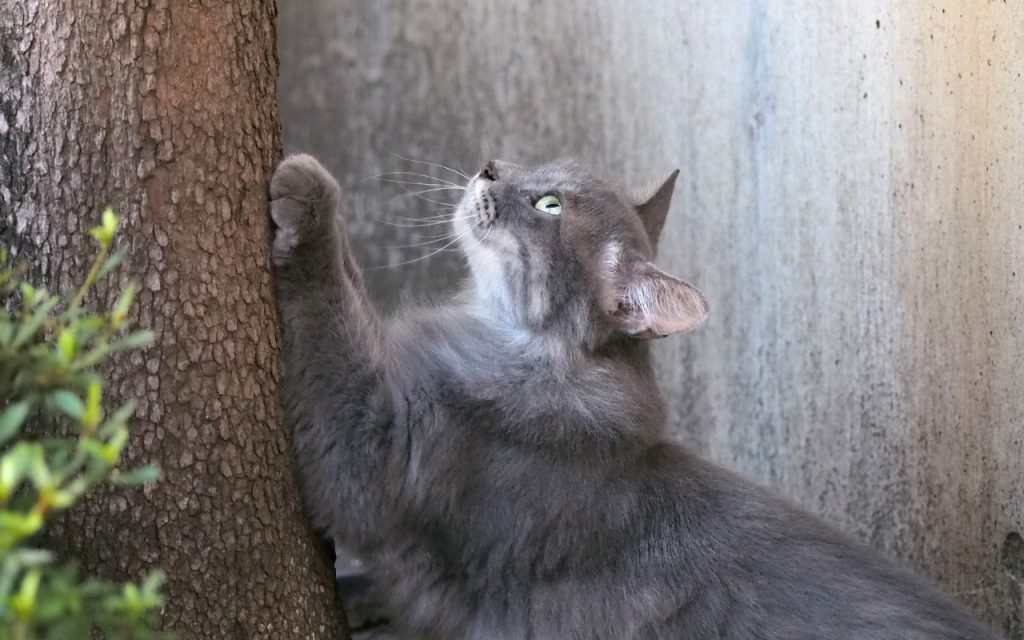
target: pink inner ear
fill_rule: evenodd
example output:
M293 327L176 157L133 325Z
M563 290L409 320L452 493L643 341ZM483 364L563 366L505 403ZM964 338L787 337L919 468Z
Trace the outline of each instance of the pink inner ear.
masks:
M664 273L649 263L644 263L619 292L616 309L612 314L617 318L625 332L638 337L657 337L690 330L705 320L710 311L704 294L688 283Z

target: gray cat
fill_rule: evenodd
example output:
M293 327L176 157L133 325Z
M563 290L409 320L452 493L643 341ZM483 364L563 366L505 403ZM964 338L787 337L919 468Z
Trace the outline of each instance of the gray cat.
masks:
M317 528L355 549L368 563L375 583L409 636L443 640L680 639L975 639L996 637L934 588L769 493L686 452L666 436L664 408L651 370L648 339L694 328L706 318L709 307L698 289L657 269L652 260L677 174L636 202L623 197L572 162L528 168L493 161L470 180L453 220L472 278L452 303L382 319L369 301L346 239L336 181L309 155L283 161L272 179L273 256L279 305L284 324L285 400L309 512Z

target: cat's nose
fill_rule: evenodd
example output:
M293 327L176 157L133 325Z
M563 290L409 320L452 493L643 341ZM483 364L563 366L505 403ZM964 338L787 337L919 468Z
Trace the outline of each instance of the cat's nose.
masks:
M493 182L502 179L509 179L509 177L516 174L521 170L520 166L510 162L499 160L490 160L483 168L478 175L482 178Z
M479 173L479 177L492 181L496 181L498 178L498 162L495 160L490 160Z

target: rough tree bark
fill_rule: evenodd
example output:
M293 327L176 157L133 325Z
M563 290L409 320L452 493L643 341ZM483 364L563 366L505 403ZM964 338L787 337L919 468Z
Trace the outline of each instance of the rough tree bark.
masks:
M265 187L279 154L273 0L27 0L1 0L0 5L0 241L33 258L50 289L66 288L80 278L89 248L85 233L107 204L122 214L121 243L131 247L124 273L144 286L138 304L140 325L156 330L156 345L117 364L113 393L141 400L129 459L158 462L165 478L140 492L103 495L69 514L56 528L55 541L91 569L110 576L138 576L159 565L167 572L169 601L162 620L188 638L325 638L339 635L330 570L304 520L278 407L277 328L269 277Z

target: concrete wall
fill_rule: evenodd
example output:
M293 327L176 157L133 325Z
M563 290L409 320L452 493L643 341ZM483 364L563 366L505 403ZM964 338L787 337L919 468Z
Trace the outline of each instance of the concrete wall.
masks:
M926 572L983 615L1021 638L1024 574L1024 478L1024 5L1015 1L749 0L745 2L629 2L582 0L556 2L374 1L307 0L280 4L281 97L287 145L320 155L339 176L361 221L352 227L365 265L414 259L426 250L390 248L424 239L413 228L384 225L399 215L430 215L433 204L389 198L402 189L367 178L387 170L421 170L393 154L475 170L491 156L527 162L574 154L626 182L643 182L683 168L662 248L662 265L705 288L713 305L712 319L696 333L663 341L657 351L661 380L682 440L698 451L776 489L850 533ZM460 270L455 255L445 254L407 266L370 272L382 301L449 289Z

